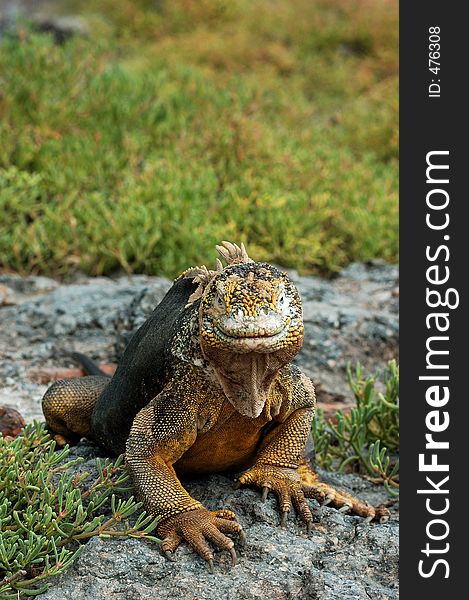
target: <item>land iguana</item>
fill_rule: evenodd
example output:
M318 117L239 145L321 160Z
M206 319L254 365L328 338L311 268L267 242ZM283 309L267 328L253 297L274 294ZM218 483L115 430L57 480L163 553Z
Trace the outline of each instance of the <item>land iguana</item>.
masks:
M161 518L156 532L163 539L161 548L167 558L174 560L173 553L184 539L213 569L213 554L208 541L231 553L233 564L237 561L233 540L225 534L238 534L243 542L245 535L233 512L223 509L211 513L185 490L177 476L227 472L241 473L237 482L261 488L263 501L271 490L278 496L282 526L293 506L306 524L307 531L311 531L312 513L306 497L363 516L367 521L387 519L387 509L373 507L320 481L305 453L310 437L316 402L313 384L291 361L301 348L304 335L301 301L297 290L287 274L268 264L251 261L243 246L224 242L216 248L227 264L224 268L218 258L215 272L203 266L188 269L178 277L162 301L130 341L113 377L109 379L88 363L90 376L54 382L43 397L43 411L49 428L62 443L89 438L114 455L125 451L126 463L139 498L148 512Z

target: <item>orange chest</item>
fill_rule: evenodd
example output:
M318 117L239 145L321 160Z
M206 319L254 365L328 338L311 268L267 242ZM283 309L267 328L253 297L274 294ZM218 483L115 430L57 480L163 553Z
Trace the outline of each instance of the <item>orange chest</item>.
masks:
M261 417L257 419L250 419L235 412L223 422L217 424L206 432L199 435L194 443L174 466L177 472L186 475L230 471L240 471L252 465L264 435L266 422Z

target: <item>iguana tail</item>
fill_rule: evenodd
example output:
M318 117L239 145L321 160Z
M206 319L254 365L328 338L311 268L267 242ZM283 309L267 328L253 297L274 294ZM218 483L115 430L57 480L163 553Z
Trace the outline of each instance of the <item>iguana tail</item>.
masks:
M81 365L85 371L86 375L95 375L104 376L109 378L112 376L107 373L101 370L97 364L91 359L85 355L78 352L71 353L71 357L77 361Z

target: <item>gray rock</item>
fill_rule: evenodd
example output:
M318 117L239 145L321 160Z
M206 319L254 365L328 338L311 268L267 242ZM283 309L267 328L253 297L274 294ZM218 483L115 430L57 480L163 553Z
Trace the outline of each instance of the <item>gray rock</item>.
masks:
M346 268L334 281L310 277L293 277L303 299L305 327L305 344L295 361L316 383L320 383L327 391L338 396L351 397L345 374L347 363L361 362L367 372L382 370L390 358L398 358L398 299L393 293L398 284L398 270L397 266L374 261L370 263L355 263Z
M50 0L0 0L0 40L3 33L16 34L17 26L26 20L31 23L32 27L40 32L47 33L52 35L56 43L60 44L64 42L72 36L79 35L88 35L90 31L88 23L84 17L80 15L71 14L67 15L63 14L57 14L58 3Z
M304 526L292 514L285 528L278 527L279 517L276 500L272 496L262 503L258 492L247 488L234 490L232 478L214 475L200 480L183 482L189 492L211 510L223 507L235 511L246 533L247 543L243 549L235 538L239 562L232 568L228 553L215 549L215 573L210 575L203 560L184 544L176 551L177 562L171 563L162 557L156 543L133 540L104 540L96 537L89 542L81 556L67 572L52 581L52 588L40 598L46 600L111 598L115 600L157 598L206 599L253 599L262 598L283 599L296 598L326 600L370 600L397 599L398 555L398 518L394 507L390 522L383 524L365 524L361 517L345 515L325 506L310 536L306 536ZM388 500L386 492L356 476L323 474L332 483L375 504ZM80 469L93 470L93 447L90 443L81 445L73 452L90 458Z
M56 43L61 44L71 37L77 35L85 36L90 33L89 27L86 19L79 15L65 15L61 16L57 15L37 15L34 19L34 25L40 32L47 33L52 35Z
M243 550L236 544L240 563L232 569L228 554L215 551L216 573L210 576L203 561L185 545L178 550L176 564L162 559L156 544L135 540L114 540L92 539L77 562L63 575L55 579L43 600L110 598L114 600L160 598L242 598L341 600L397 600L398 520L395 508L390 523L366 526L361 518L342 514L326 506L309 539L305 536L302 524L292 515L285 529L278 528L279 517L275 497L262 504L258 492L248 489L234 490L229 477L213 476L202 480L185 482L187 489L210 509L225 507L235 511L247 534L247 545ZM0 403L14 404L28 421L42 418L40 400L47 386L30 381L26 374L32 366L73 367L69 352L76 349L102 361L116 361L132 333L140 326L169 288L171 282L162 278L141 276L96 279L83 277L71 284L60 284L44 278L3 276L0 282L14 292L16 305L0 307ZM306 335L297 363L330 393L352 399L344 373L346 361L361 361L369 371L383 367L388 359L397 355L398 326L396 289L397 267L373 263L368 265L352 265L333 281L292 274L303 298ZM323 473L324 479L376 505L388 500L386 492L356 476ZM71 453L88 459L83 468L92 470L96 447L82 443Z
M35 278L27 278L21 283L14 279L16 289L22 289L23 300L18 306L5 308L2 312L3 327L0 331L0 341L4 342L5 358L14 357L18 351L22 351L22 357L34 360L38 343L51 342L49 358L63 356L62 346L69 351L83 345L83 350L96 356L101 352L101 358L113 359L112 348L116 338L115 328L121 314L126 311L130 314L136 298L140 298L150 284L154 288L153 301L157 304L171 284L165 279L136 276L131 278L124 277L114 280L107 278L88 278L81 283L58 285L38 285Z
M2 275L0 280L4 286L13 291L15 304L0 307L0 402L15 404L27 421L42 418L40 401L47 387L29 380L27 376L29 368L50 366L63 367L76 366L70 357L71 351L80 351L97 359L115 362L118 358L115 352L121 329L132 326L142 317L137 314L136 299L141 298L151 288L147 299L156 305L170 286L170 282L164 278L140 276L122 277L117 279L81 277L79 283L61 284L44 277L21 277L13 275ZM127 320L128 326L122 322L123 314Z
M42 293L51 291L59 287L59 283L50 278L42 276L38 276L22 277L16 274L0 274L0 283L7 286L16 292L22 295L31 295L35 293Z

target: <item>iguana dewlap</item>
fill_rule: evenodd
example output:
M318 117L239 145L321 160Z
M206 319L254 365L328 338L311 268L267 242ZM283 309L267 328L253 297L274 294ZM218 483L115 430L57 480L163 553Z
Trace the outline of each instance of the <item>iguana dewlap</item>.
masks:
M233 541L224 534L244 534L233 513L224 509L211 513L184 489L177 476L231 471L241 473L238 483L262 487L264 499L270 490L277 495L283 524L293 505L310 530L313 517L306 496L345 510L351 510L369 520L385 518L387 510L374 508L321 482L304 456L315 409L314 384L290 362L301 348L304 332L300 297L289 277L269 264L252 262L244 248L225 242L218 249L227 266L218 261L216 272L200 267L188 269L175 282L163 300L131 340L112 379L98 375L55 382L43 397L43 409L49 428L60 439L71 441L84 437L90 438L112 453L126 452L126 462L139 497L147 511L160 517L158 532L163 539L162 549L169 558L183 539L211 564L213 557L208 541L230 552L235 561Z

